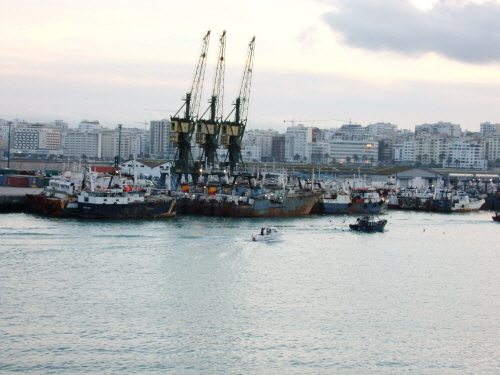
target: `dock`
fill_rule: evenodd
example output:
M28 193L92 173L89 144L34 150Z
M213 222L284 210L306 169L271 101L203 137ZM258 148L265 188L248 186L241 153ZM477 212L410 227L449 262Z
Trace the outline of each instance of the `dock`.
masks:
M30 208L25 194L36 194L40 193L45 189L41 188L32 188L16 187L6 186L0 185L0 213L13 213L29 211Z

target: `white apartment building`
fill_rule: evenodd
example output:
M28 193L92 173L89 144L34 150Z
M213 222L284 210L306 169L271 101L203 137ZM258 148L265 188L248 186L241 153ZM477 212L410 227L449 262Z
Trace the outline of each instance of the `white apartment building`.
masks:
M415 141L408 141L400 144L393 144L393 159L395 162L410 163L415 163Z
M414 142L415 146L415 161L422 162L424 165L432 163L433 164L440 163L446 160L448 152L448 145L457 140L446 135L436 134L429 134L425 133L417 136Z
M261 146L257 145L245 145L243 150L242 148L241 152L242 158L245 163L259 161L261 161Z
M486 159L491 162L495 162L500 159L500 134L496 134L494 135L490 135L485 138L486 154Z
M78 126L78 130L85 132L90 132L99 130L102 128L101 125L98 120L90 121L86 119L83 119Z
M369 161L374 163L378 163L378 142L373 140L373 138L370 140L344 140L336 138L329 141L330 149L329 154L329 158L338 162L343 163L347 162L348 156L353 163L356 156L359 162Z
M308 144L308 161L315 164L317 163L324 164L328 164L330 160L330 142L315 142Z
M8 121L1 119L0 120L0 140L6 140L8 139L9 127ZM14 125L11 125L11 130L13 126Z
M62 133L62 143L65 156L76 158L80 158L84 155L89 158L102 158L102 134L98 131L86 132L76 129L72 129Z
M455 137L457 138L461 136L461 126L457 124L452 124L448 122L444 122L440 121L440 122L433 124L424 124L415 126L415 136L424 135L447 135L451 137Z
M150 121L150 143L149 152L153 157L167 159L174 159L176 150L172 142L170 142L170 121L166 119L161 119L163 120Z
M480 134L483 136L485 136L496 133L500 133L500 124L496 123L497 124L492 124L489 122L485 122L480 124Z
M272 157L272 141L273 137L280 134L276 131L271 130L273 129L265 130L252 129L245 132L243 137L242 144L246 147L251 145L255 146L259 146L261 149L261 157ZM262 159L258 159L259 161Z
M139 135L135 134L127 129L122 128L121 135L118 129L110 130L102 130L102 158L108 159L112 159L116 156L120 156L120 160L125 159L129 159L132 157L136 157L140 154L141 148L141 140Z
M397 136L397 132L398 130L396 125L388 123L373 123L375 124L371 124L367 125L367 129L369 134L375 137L391 138L391 139L395 140Z
M475 141L467 142L455 141L448 146L447 158L451 158L452 164L455 168L466 169L485 169L487 162L485 159L485 152L484 143Z
M303 157L308 158L307 148L307 144L312 142L312 127L306 127L302 124L295 125L297 126L288 127L285 136L285 158L287 162L295 162L298 156L300 162L305 159Z
M35 123L37 124L29 124L23 123L12 129L11 126L11 153L24 154L49 155L58 155L62 154L61 131L58 127L54 128L47 124Z

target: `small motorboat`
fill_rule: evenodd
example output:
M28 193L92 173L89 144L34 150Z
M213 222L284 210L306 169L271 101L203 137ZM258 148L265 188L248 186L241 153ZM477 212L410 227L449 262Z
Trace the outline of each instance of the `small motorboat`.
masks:
M496 212L495 214L496 215L492 217L493 220L497 222L500 222L500 212Z
M262 227L259 235L252 235L252 241L265 241L276 240L281 238L282 233L278 231L278 229L274 227Z
M383 219L379 219L379 218L372 215L367 215L357 218L356 224L349 224L350 229L355 231L368 232L379 232L383 231L386 224L387 224L387 220Z

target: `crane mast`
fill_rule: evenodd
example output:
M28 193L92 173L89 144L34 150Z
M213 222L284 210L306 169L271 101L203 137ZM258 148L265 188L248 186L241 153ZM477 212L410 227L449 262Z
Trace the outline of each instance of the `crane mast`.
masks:
M220 46L217 61L212 95L209 101L210 105L206 112L210 111L210 115L208 120L200 119L196 125L196 142L203 151L200 160L202 165L206 167L212 167L216 164L217 156L216 151L218 146L220 130L222 119L225 64L226 36L225 29L220 39Z
M176 174L178 183L182 174L191 175L193 179L198 172L191 153L191 140L195 127L203 85L210 34L210 29L203 38L202 41L201 51L195 71L191 90L186 95L185 102L177 112L170 120L170 140L177 148L174 164L174 173ZM184 106L185 108L184 117L181 118L179 114Z
M236 99L233 109L228 117L234 112L235 116L233 122L227 121L224 122L221 128L221 142L228 150L227 158L229 159L229 167L231 172L235 171L237 163L244 165L241 153L243 147L241 144L247 121L250 91L253 68L253 63L255 43L255 35L249 43L247 59L242 79L238 97Z

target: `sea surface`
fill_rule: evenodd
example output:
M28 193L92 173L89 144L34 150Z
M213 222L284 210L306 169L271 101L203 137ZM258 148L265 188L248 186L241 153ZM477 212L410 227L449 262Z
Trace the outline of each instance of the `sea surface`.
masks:
M437 214L389 210L383 217L389 220L384 233L365 234L348 231L348 224L355 222L355 216L311 216L268 220L186 216L157 220L100 221L41 217L28 214L0 214L0 374L408 374L500 374L500 223L492 222L492 212L461 214ZM283 240L266 243L253 242L249 239L265 224L284 231Z

